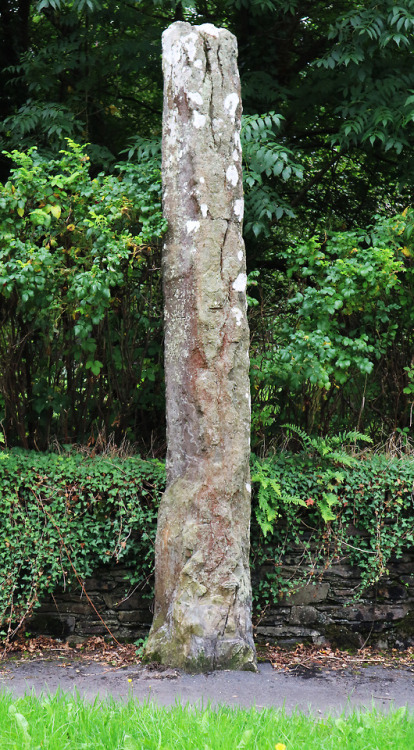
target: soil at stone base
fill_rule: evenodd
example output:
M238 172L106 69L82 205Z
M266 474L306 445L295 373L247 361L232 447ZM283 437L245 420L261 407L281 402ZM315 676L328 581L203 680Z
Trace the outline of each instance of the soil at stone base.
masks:
M71 649L67 644L40 638L22 642L0 662L0 689L7 689L17 696L33 691L37 694L57 691L72 692L76 690L87 699L112 697L124 700L132 696L141 701L153 701L161 705L173 705L176 701L200 706L208 704L264 708L268 707L285 708L288 713L296 709L306 712L339 714L357 708L370 708L374 705L380 711L407 705L411 711L414 706L414 651L386 654L366 649L361 653L353 655L328 649L299 647L291 652L269 648L262 651L262 656L272 660L259 662L259 673L224 671L190 676L177 670L141 665L137 660L134 646L110 647L97 637Z

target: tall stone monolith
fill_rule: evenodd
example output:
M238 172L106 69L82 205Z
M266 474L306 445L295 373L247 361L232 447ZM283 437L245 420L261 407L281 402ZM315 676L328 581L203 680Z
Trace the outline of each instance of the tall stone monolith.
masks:
M163 202L168 231L163 257L163 275L165 314L165 361L167 416L167 488L160 505L156 545L155 613L145 658L193 671L227 668L256 670L251 620L251 591L249 565L250 492L249 473L250 436L249 335L246 313L246 267L242 232L243 204L240 131L241 101L235 36L210 24L195 26L180 22L172 24L163 34L164 101L163 130Z

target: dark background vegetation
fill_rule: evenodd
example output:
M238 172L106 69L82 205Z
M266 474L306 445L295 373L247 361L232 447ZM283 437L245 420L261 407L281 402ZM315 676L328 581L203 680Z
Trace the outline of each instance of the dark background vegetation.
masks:
M246 200L245 235L249 272L253 413L253 448L262 455L278 445L282 424L293 423L312 434L327 435L354 428L371 436L375 443L406 449L411 432L414 383L413 356L413 281L412 226L414 82L414 1L371 1L227 0L178 3L122 0L3 0L0 11L1 110L0 145L3 152L38 147L27 162L16 156L18 166L6 153L1 156L0 229L0 421L8 445L45 450L52 442L94 444L98 435L120 442L127 437L142 454L162 456L165 450L160 263L163 225L160 213L161 33L172 21L213 22L237 34L244 107L243 141Z

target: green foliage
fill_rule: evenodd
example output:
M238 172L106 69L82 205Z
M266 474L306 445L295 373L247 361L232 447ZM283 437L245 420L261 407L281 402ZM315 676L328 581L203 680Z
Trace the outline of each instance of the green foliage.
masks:
M47 448L55 436L65 443L96 441L96 433L141 441L140 448L164 452L160 247L164 226L160 205L161 32L174 19L215 23L236 32L245 112L242 131L246 198L246 229L252 339L253 447L263 455L280 440L281 424L298 424L296 435L321 464L311 495L301 494L272 463L256 463L254 471L258 500L256 519L268 542L284 519L292 532L278 540L282 548L300 538L301 513L313 513L325 532L336 525L349 461L329 433L347 433L351 425L381 441L391 434L409 448L413 406L413 212L402 208L412 203L414 164L412 125L414 115L413 0L345 1L339 5L312 0L305 5L297 0L232 0L228 3L131 3L126 0L38 0L29 4L5 0L0 9L0 103L4 116L0 129L1 147L8 149L0 166L5 179L0 189L0 419L8 445ZM114 168L117 152L131 161ZM64 145L65 136L91 145ZM8 180L11 153L15 166ZM300 429L319 436L307 438Z
M149 158L137 165L129 162L112 175L98 174L93 180L89 173L89 159L84 148L70 141L68 149L61 151L58 159L47 160L32 148L27 153L13 152L12 157L16 165L8 182L0 188L0 303L2 318L0 345L0 388L5 402L4 425L9 442L13 433L20 436L21 445L46 447L54 433L65 441L85 439L94 422L110 431L111 424L123 423L124 433L131 418L126 412L164 403L159 391L162 378L160 366L161 346L158 338L160 297L159 280L152 281L152 267L159 253L159 241L165 229L160 202L160 172L156 160Z
M297 426L288 424L282 426L287 429L288 439L292 436L296 436L300 438L302 445L302 449L306 451L309 455L315 458L328 459L339 464L346 466L354 466L357 462L357 458L353 455L351 455L345 451L352 444L355 449L357 441L372 443L371 438L357 431L351 431L329 436L311 436Z
M90 154L99 165L112 165L129 138L139 133L146 137L159 129L158 119L162 97L161 72L156 62L160 52L161 33L164 27L152 3L131 4L123 0L119 3L108 0L40 0L0 12L0 33L4 38L0 62L6 89L0 93L7 114L0 127L0 148L21 150L35 144L47 155L55 155L66 137L91 142Z
M405 272L400 253L392 247L377 246L377 235L373 242L366 240L367 232L335 233L322 243L313 239L295 248L295 253L289 256L288 278L296 277L299 281L296 293L288 300L297 317L299 324L292 333L285 325L288 341L280 351L281 363L293 362L292 375L294 386L303 378L328 390L334 382L343 384L356 369L365 374L373 371L373 354L378 351L378 343L385 348L390 339L390 315L394 314L392 292L401 283L397 274ZM383 342L378 342L378 330L383 330Z
M142 658L145 652L146 645L148 640L148 636L144 638L140 638L136 640L134 645L136 646L136 655L138 658Z
M280 486L274 473L271 466L265 461L261 461L254 459L252 470L251 481L258 484L257 497L257 502L255 506L255 516L264 537L270 532L274 531L275 523L281 516L281 505L285 506L290 504L306 506L305 501L299 497L282 494Z
M411 400L409 371L412 353L413 308L411 216L401 217L403 207L412 203L414 160L412 136L414 75L412 63L414 0L346 0L339 5L312 0L305 5L297 0L237 0L203 3L129 2L125 0L41 0L23 4L5 0L0 11L0 102L4 117L0 130L1 145L10 152L37 145L40 154L55 161L66 136L90 144L85 152L91 158L93 176L103 167L112 171L118 154L154 169L154 192L138 218L158 216L157 173L160 146L162 87L160 59L161 34L171 21L212 22L237 34L244 114L242 131L246 202L245 230L249 271L258 274L251 296L258 303L250 318L253 338L254 448L265 453L286 420L313 432L338 432L354 426L380 439L410 428ZM7 368L7 403L6 436L23 445L46 446L54 432L66 440L83 439L104 420L107 434L115 424L117 439L142 437L146 445L162 442L160 261L152 234L150 257L137 251L133 265L125 258L115 287L110 287L110 304L101 299L101 317L90 335L92 351L67 343L72 322L58 311L71 308L69 297L57 305L58 332L52 343L52 367L38 349L30 334L19 324L12 341L7 333L4 346L17 357ZM37 235L53 231L64 220L53 215L58 209L45 195L45 206L35 205L21 217ZM135 206L111 230L140 234ZM406 227L399 246L389 216L397 212ZM29 281L26 306L33 303L33 281L30 266L14 272ZM91 235L104 234L100 211L89 215ZM102 174L88 197L93 201L105 181ZM67 358L72 359L60 374L53 362ZM11 161L5 156L0 168L7 176ZM44 276L56 273L44 260ZM71 428L64 436L66 412ZM85 256L93 245L83 242ZM6 302L15 310L13 294Z
M246 194L246 210L247 220L245 224L245 230L248 235L251 231L255 237L260 235L269 236L272 223L280 219L285 215L293 217L293 213L287 202L272 185L268 178L276 177L281 181L286 182L292 177L302 180L303 170L301 166L293 161L294 153L279 141L279 128L283 117L273 112L269 112L261 116L257 115L245 115L242 120L241 141L242 139L244 166L244 182Z
M399 419L402 427L406 426L410 409L409 400L401 400L400 395L407 383L412 354L413 310L414 289L412 237L413 215L411 209L393 217L378 217L373 227L353 231L329 233L323 241L313 238L279 254L285 261L285 271L277 277L284 301L279 314L265 320L267 341L264 347L261 337L263 328L258 327L258 346L254 340L252 364L254 425L257 432L266 431L268 439L285 418L292 419L292 402L296 393L296 403L303 407L302 414L295 406L295 421L309 431L324 429L322 420L332 428L333 411L347 415L336 423L343 430L350 422L373 432L371 405L377 407L380 398L382 419L393 424ZM337 407L339 399L348 404L357 402L352 414ZM387 397L383 399L380 382L387 383ZM398 391L398 417L395 410L397 396L390 398L390 394ZM286 403L287 409L281 409L279 403ZM383 424L376 417L380 430Z
M407 65L407 56L412 47L412 32L414 28L414 4L411 0L397 5L393 0L352 3L353 7L338 18L331 26L328 38L334 42L331 48L316 64L327 69L341 69L347 81L344 98L335 111L343 117L343 124L334 141L346 145L368 141L372 145L380 143L386 151L395 150L397 154L410 145L408 127L414 118L413 73Z
M407 374L408 379L409 383L403 390L404 393L409 395L413 395L414 393L414 367L405 367L404 370Z
M358 461L356 457L345 451L351 442L355 450L357 441L373 443L369 437L356 431L352 431L332 436L310 436L295 425L283 425L287 430L288 439L293 436L300 439L304 451L315 460L329 461L329 468L321 469L317 479L321 489L316 502L316 506L319 511L324 522L333 521L337 518L332 507L339 503L338 492L345 476L337 469L338 466L349 467L357 465ZM330 467L332 463L335 468Z
M267 499L270 509L275 508L280 520L263 539L253 527L252 536L252 566L265 565L267 577L252 591L259 609L279 597L280 593L321 576L333 561L343 559L358 569L361 576L360 588L355 593L356 600L366 588L374 585L387 572L390 559L398 559L414 540L414 518L412 500L414 481L414 461L410 459L388 459L384 456L360 457L350 465L338 462L335 453L315 456L314 446L310 445L311 453L281 453L278 457L262 459L266 474L278 488L277 496L268 492ZM302 562L298 578L293 569L291 581L286 576L285 557L293 554ZM302 500L301 507L294 507L289 499L294 496Z

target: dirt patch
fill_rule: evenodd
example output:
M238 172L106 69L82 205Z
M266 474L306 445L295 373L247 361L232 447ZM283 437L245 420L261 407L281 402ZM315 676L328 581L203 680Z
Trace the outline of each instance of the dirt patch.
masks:
M331 648L327 646L322 647L299 644L295 649L289 650L267 645L263 650L264 658L272 663L274 668L292 672L297 671L298 666L302 670L313 670L321 668L337 671L357 669L369 666L379 666L389 669L402 669L411 670L414 674L414 648L409 648L403 651L396 650L382 651L369 647L361 648L350 652Z

